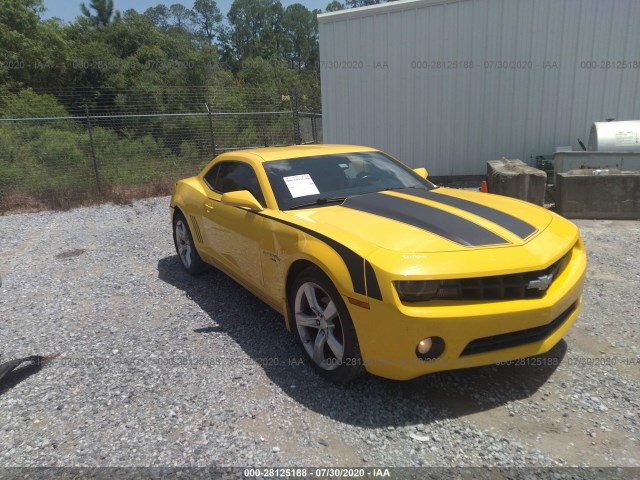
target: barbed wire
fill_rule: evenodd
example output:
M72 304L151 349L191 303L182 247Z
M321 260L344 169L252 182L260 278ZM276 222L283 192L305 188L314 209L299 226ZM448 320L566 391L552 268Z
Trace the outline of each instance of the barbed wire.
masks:
M212 112L221 112L228 113L291 110L291 98L292 90L288 89L265 90L260 88L240 86L226 87L160 87L150 86L126 89L106 88L95 89L91 87L56 90L46 90L38 89L30 90L33 94L53 98L63 107L69 116L84 116L87 108L92 115L134 114L143 112L147 114L158 113L207 112L207 105ZM302 111L319 111L320 107L317 95L302 93L298 93L298 104ZM0 107L5 104L5 99L16 94L20 96L20 91L14 93L9 91L7 95L0 92ZM23 116L16 113L8 116L5 108L0 111L0 118ZM42 116L48 116L46 112L42 112Z

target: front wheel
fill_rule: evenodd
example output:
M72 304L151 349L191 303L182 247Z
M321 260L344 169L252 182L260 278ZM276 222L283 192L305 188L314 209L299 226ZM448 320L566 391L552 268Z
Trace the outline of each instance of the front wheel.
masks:
M207 264L202 260L197 251L186 219L182 213L176 212L174 216L173 227L173 232L175 248L185 270L190 274L195 275L203 272L207 270Z
M300 273L296 279L289 295L289 307L295 321L294 333L298 342L318 373L329 380L336 382L348 382L365 372L361 358L356 333L348 311L339 293L329 278L318 268L310 268Z

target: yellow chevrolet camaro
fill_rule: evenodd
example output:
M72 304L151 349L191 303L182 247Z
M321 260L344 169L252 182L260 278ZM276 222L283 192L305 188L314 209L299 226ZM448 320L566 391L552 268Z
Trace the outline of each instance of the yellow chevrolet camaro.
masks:
M199 175L178 181L172 189L171 208L175 247L186 271L196 275L210 265L220 269L279 312L315 369L330 380L347 381L365 371L391 379L408 379L437 371L479 366L536 355L550 350L572 325L580 311L586 256L578 228L562 217L529 203L497 195L438 187L428 181L425 168L413 170L383 152L367 147L339 145L311 145L235 151L217 156Z

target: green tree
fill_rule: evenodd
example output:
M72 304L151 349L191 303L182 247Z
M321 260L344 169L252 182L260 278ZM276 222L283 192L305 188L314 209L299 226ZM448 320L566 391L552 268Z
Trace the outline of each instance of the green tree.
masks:
M151 7L145 10L144 14L151 22L155 26L159 28L165 27L169 24L169 20L171 15L170 10L166 5L161 4L154 7Z
M345 5L337 0L333 0L327 5L326 10L328 12L332 12L341 10L345 9Z
M266 58L279 58L283 57L287 49L288 39L285 29L283 25L284 21L285 11L279 0L265 0L264 5L264 25L260 35L261 39L258 51L260 55Z
M47 86L53 88L63 84L68 50L62 26L55 20L42 21L39 16L45 10L41 0L0 0L0 84L12 86L37 87Z
M213 41L218 35L223 17L215 1L213 0L195 0L193 10L196 22L200 28L200 32L207 40L209 44L213 44Z
M117 10L114 11L114 7L113 0L91 0L88 8L84 2L80 4L80 8L83 15L91 21L95 26L106 26L113 20L120 20L120 12ZM94 15L91 10L95 11Z
M385 0L346 0L346 5L351 8L374 5L382 3L385 3Z
M33 117L42 116L42 112L46 112L49 116L65 116L66 112L62 105L52 95L35 93L31 88L26 88L21 90L14 94L0 89L0 109L9 117Z
M227 17L229 27L225 33L226 48L230 55L237 61L258 56L269 58L283 56L286 50L287 36L283 26L284 10L279 0L234 0Z
M169 7L169 13L174 25L183 28L188 31L195 19L194 12L190 9L181 4L174 4Z
M286 56L291 62L291 66L299 70L310 65L313 61L317 39L317 27L315 14L310 11L302 4L297 3L291 5L286 8L283 22L289 42L288 43L289 49Z

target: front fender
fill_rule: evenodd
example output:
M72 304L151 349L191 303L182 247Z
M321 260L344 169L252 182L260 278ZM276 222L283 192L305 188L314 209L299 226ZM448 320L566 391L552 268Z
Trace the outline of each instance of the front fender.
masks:
M298 241L298 247L297 254L288 256L287 263L289 266L287 273L288 278L293 266L298 262L308 262L320 268L329 278L342 296L360 296L366 299L366 291L357 292L353 281L362 283L364 279L363 274L363 262L361 268L356 270L353 266L348 265L338 252L328 245L317 239L307 237ZM354 274L359 277L354 279Z
M285 325L289 331L293 327L288 301L288 290L298 274L307 267L312 265L320 269L330 280L343 298L346 304L348 302L347 297L355 298L366 303L366 295L355 292L353 286L352 275L347 265L339 254L328 245L319 240L306 236L296 242L297 250L289 255L284 254L284 259L287 265L286 273L281 284L283 289L282 294L283 302L282 309L285 319Z
M286 288L290 286L295 276L305 264L313 264L322 270L332 282L346 303L355 300L364 303L368 302L369 297L380 299L380 291L374 271L362 255L351 248L329 237L300 225L288 224L287 235L292 241L288 244L284 242L279 250L281 257L287 267L285 281L280 283ZM287 302L287 291L282 291L282 297L284 301L283 310L288 329L291 327Z
M174 208L179 207L186 216L187 212L184 210L189 210L193 209L193 206L201 204L206 195L197 177L191 177L189 178L177 181L172 188L172 194L169 207ZM191 211L187 213L192 213Z

